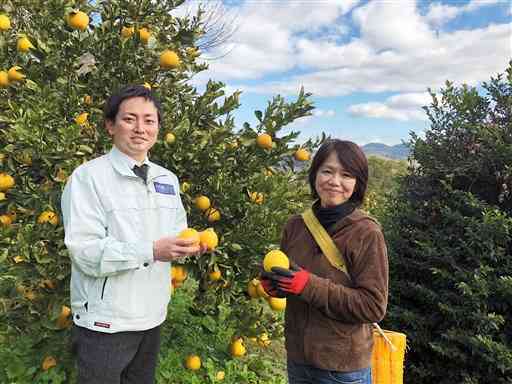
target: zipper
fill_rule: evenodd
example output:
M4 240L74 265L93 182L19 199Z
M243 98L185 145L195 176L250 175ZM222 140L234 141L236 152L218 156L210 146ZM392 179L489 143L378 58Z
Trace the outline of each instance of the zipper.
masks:
M103 284L101 295L101 300L103 300L104 296L105 288L108 277L105 277Z

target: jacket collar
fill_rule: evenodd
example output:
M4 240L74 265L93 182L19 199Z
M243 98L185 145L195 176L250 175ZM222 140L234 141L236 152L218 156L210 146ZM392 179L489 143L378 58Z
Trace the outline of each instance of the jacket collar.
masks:
M114 145L108 154L108 157L114 168L119 173L124 176L129 176L138 177L133 173L132 169L134 165L138 165L138 162L129 156L122 152ZM143 162L147 164L147 155Z
M339 231L345 227L350 225L356 222L369 219L375 221L375 220L366 213L360 209L355 209L353 212L343 218L333 226L332 230L328 232L335 233Z
M132 170L134 165L139 165L139 163L135 160L129 156L122 152L114 145L110 151L107 156L112 165L117 172L124 176L133 177L138 178ZM149 161L147 155L141 164L148 164L148 182L152 179L156 177L164 175L156 164Z

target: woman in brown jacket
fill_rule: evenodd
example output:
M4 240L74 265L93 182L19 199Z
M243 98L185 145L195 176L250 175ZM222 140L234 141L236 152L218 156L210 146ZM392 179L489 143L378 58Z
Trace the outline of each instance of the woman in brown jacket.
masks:
M343 256L348 271L348 275L332 266L319 247L300 215L291 216L284 229L280 249L290 257L292 267L288 270L276 267L269 273L263 273L262 282L267 292L273 296L288 297L285 318L285 333L288 364L288 378L290 384L328 384L332 383L371 384L372 323L380 321L385 316L388 293L388 265L386 245L379 224L359 209L364 200L368 177L368 164L365 155L357 145L349 141L329 140L322 145L313 159L309 173L309 181L315 202L312 208L316 217L332 238Z

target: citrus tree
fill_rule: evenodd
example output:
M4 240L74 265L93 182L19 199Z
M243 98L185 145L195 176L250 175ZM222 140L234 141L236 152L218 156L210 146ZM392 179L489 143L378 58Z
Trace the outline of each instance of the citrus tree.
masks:
M152 160L174 171L181 181L182 199L188 213L190 227L207 231L212 250L204 256L174 267L171 276L176 290L189 275L197 282L196 296L187 310L205 319L221 319L233 330L232 341L225 341L233 356L243 356L245 338L277 332L283 303L269 305L255 298L261 290L256 280L264 253L277 246L283 223L290 214L301 210L306 192L303 172L296 169L297 162L308 161L310 152L319 142L308 141L300 148L294 142L299 132L284 134L280 130L295 119L308 115L313 107L304 90L292 101L275 96L264 111L255 111L256 125L235 126L233 113L239 106L239 93L226 94L222 83L210 80L201 92L188 82L197 73L208 68L199 46L205 34L202 11L190 16L176 17L173 12L183 1L112 0L106 1L48 1L6 0L0 6L0 367L0 382L72 382L73 372L68 340L70 324L69 293L70 260L63 242L64 232L61 224L60 197L67 178L77 166L108 151L111 143L103 127L102 110L105 98L125 84L142 84L153 89L162 102L164 113L159 140L150 154ZM197 359L188 359L190 369L197 368ZM196 382L213 380L209 372Z

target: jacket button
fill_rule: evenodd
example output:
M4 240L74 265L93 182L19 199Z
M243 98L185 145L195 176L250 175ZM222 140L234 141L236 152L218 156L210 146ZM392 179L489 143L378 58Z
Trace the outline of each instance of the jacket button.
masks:
M148 264L147 262L143 264L144 267L148 267L149 263Z

